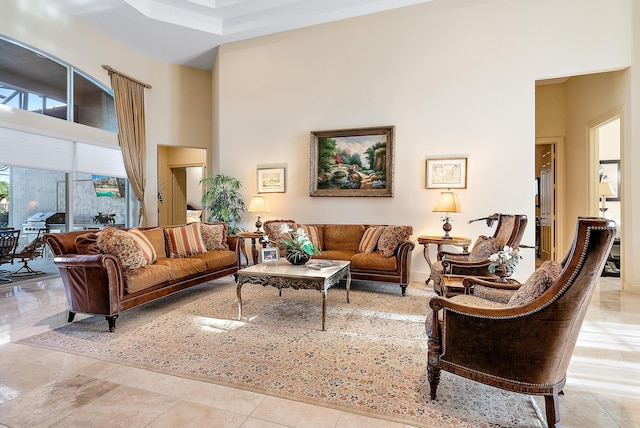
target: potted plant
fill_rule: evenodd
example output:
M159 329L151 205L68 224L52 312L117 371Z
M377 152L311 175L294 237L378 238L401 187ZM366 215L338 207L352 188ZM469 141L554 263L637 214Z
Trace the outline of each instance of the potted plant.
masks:
M110 223L115 225L115 220L116 214L114 213L110 214L106 214L99 211L97 215L93 217L93 222L97 224L106 225Z
M204 190L202 202L208 213L207 221L212 222L220 221L228 224L228 235L234 235L241 231L245 230L239 226L242 220L242 216L246 211L246 205L240 192L241 182L235 178L224 174L217 174L210 177L202 178L199 183L204 186Z

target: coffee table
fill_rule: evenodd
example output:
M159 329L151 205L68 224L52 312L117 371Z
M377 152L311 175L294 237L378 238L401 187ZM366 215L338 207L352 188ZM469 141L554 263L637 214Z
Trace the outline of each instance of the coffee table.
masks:
M333 261L333 265L319 270L313 269L304 265L300 266L293 265L282 259L276 262L263 263L240 269L237 274L238 321L242 316L242 304L241 289L244 283L249 283L278 288L280 296L283 288L304 289L311 289L320 291L322 295L322 331L325 331L326 305L326 298L328 289L338 283L341 279L346 278L347 303L349 303L349 293L351 281L350 261Z

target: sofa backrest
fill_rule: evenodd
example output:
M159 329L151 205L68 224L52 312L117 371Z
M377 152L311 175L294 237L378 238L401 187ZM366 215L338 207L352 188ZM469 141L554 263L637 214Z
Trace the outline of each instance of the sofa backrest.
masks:
M322 238L322 246L323 250L329 250L358 251L359 244L365 230L365 226L358 224L330 224L318 226L323 231L319 234Z

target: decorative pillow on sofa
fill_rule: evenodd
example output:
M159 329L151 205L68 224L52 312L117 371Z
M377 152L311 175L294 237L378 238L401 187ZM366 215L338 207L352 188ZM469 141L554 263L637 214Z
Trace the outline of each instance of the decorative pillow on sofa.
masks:
M156 253L158 259L167 258L166 241L163 227L156 227L156 228L140 230L144 235L153 246Z
M384 257L391 257L393 256L398 245L410 237L412 233L412 227L410 226L391 225L385 227L378 241L378 248Z
M552 285L559 277L562 270L562 264L550 260L544 262L510 298L508 302L508 306L518 306L527 304L538 297Z
M100 248L97 246L97 242L98 236L100 232L92 232L76 236L75 242L77 254L85 255L90 254L100 254L101 252Z
M486 260L493 254L501 250L500 242L496 238L492 237L480 236L474 245L468 257L468 261L473 262L478 262Z
M303 225L298 224L297 227L302 229L306 233L310 240L318 250L322 251L322 241L320 238L320 234L317 226Z
M192 255L199 254L206 252L206 248L202 238L201 229L201 223L189 223L188 225L176 227L169 227L165 229L165 233L171 258L181 258L188 257Z
M201 223L201 234L207 251L220 250L224 250L229 249L228 245L226 242L227 225L223 222L219 222L217 223Z
M154 247L147 237L141 230L137 228L133 228L127 233L130 233L141 248L144 257L147 261L149 265L153 264L157 261L158 257L157 253Z
M282 224L286 224L292 229L296 229L296 222L292 220L267 220L263 225L265 232L270 241L272 245L276 247L280 247L280 241L283 239L291 239L290 234L282 235L280 232L280 228Z
M133 269L145 266L148 264L147 260L144 258L142 250L131 234L123 230L113 228L113 227L106 226L98 235L97 242L97 246L102 252L114 255L118 258L125 269Z
M362 237L359 245L358 252L368 254L372 253L375 249L379 239L385 228L385 226L371 226L366 229Z

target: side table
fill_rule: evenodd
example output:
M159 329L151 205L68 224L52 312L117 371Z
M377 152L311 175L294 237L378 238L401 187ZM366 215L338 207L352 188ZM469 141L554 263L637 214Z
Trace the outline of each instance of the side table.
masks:
M253 265L258 264L258 251L256 243L256 240L260 240L264 235L263 233L249 232L239 232L238 235L242 240L241 245L241 249L242 253L247 261L247 266L249 266L249 259L247 256L245 245L245 239L251 239L251 249L252 261Z
M430 269L432 264L429 254L429 245L432 244L437 245L437 251L440 252L443 245L449 245L462 247L464 252L468 252L468 248L471 243L471 239L466 237L458 237L444 238L441 236L430 236L424 235L418 237L418 243L423 245L423 255ZM427 285L432 280L431 273L425 282Z

